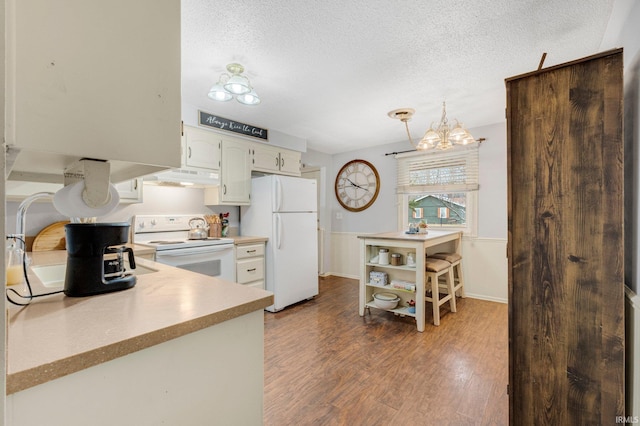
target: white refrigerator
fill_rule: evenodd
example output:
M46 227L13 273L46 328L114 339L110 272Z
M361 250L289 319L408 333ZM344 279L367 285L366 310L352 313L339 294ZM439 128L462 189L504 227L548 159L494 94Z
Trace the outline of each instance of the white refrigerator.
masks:
M252 178L251 205L241 207L241 235L262 236L268 237L265 256L266 263L265 288L274 293L274 304L265 309L271 312L275 312L295 303L312 298L318 294L317 206L317 184L316 180L287 176L270 175Z

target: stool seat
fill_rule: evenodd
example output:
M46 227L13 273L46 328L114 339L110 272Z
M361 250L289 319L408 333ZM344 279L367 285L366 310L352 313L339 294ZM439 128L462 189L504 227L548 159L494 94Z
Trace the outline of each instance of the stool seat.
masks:
M462 257L459 253L453 252L441 252L428 256L426 260L427 263L439 260L447 262L449 264L453 271L454 291L456 295L463 298L465 297L463 272L461 263ZM442 288L446 288L446 285L441 285Z
M445 260L451 263L453 263L461 260L462 256L459 254L454 252L452 253L448 253L440 252L442 253L438 253L428 256L431 258L440 259Z
M451 312L456 312L456 306L453 270L451 264L444 260L438 259L426 258L425 265L426 263L425 284L426 290L425 301L432 303L433 319L434 325L438 326L440 323L440 306L448 301L450 305ZM439 281L442 276L446 284L447 295L441 298L439 292Z
M439 272L448 268L451 266L450 262L443 260L439 259L427 258L426 261L426 268L425 268L427 272Z

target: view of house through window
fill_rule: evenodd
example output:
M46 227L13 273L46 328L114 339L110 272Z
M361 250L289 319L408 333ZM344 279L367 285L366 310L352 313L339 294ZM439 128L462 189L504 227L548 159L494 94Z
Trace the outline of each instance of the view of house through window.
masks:
M430 228L457 228L470 235L475 235L477 195L479 187L478 170L478 146L441 152L411 153L397 156L397 192L399 196L399 217L403 218L402 225L406 230L411 223L426 222Z
M430 227L438 227L455 226L457 227L466 226L467 192L458 192L456 193L444 193L417 195L411 195L407 197L408 201L408 223L419 223L422 221L426 222Z

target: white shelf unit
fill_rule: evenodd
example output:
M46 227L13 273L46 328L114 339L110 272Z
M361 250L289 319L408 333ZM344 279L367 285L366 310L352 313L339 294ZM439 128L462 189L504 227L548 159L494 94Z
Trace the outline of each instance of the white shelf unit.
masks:
M407 254L411 252L417 255L415 246L397 241L373 242L367 241L364 247L364 273L363 277L365 281L361 291L363 299L363 305L361 310L372 308L391 312L397 315L418 318L418 301L416 295L419 287L424 288L424 282L419 286L416 272L417 267L410 267L405 265ZM401 297L397 307L393 309L384 309L377 306L373 298L373 294L379 292L392 293ZM393 253L398 253L402 255L402 265L392 265L390 264L382 265L368 261L377 256L381 248L385 248L389 249L389 256ZM385 272L388 276L388 285L378 285L369 281L369 275L371 271ZM392 280L400 280L414 284L416 289L415 291L400 288L396 288L391 285ZM408 312L408 307L407 303L410 299L416 301L416 311L412 313ZM424 316L424 306L420 315ZM422 281L424 281L424 274L422 274Z
M426 306L425 296L425 260L427 252L432 253L438 251L452 251L459 252L461 233L456 231L431 231L425 235L408 236L401 232L360 236L360 279L359 312L362 317L369 308L381 309L374 304L373 293L384 291L398 295L401 300L396 308L386 310L397 315L415 317L418 332L424 331ZM389 248L389 255L399 252L402 256L402 265L382 265L370 261L378 255L381 248ZM370 271L386 272L388 276L387 285L383 286L370 282ZM397 288L390 285L393 280L401 280L415 284L415 291ZM414 253L415 265L410 267L405 264L408 253ZM407 303L412 298L415 302L415 313L409 313Z

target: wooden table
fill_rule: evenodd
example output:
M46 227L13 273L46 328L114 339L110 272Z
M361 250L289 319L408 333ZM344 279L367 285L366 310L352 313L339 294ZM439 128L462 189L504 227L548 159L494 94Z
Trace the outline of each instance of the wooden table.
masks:
M372 302L373 292L380 291L395 293L402 298L398 307L389 311L399 315L415 317L418 331L424 331L426 306L425 297L425 260L427 255L442 251L460 253L462 231L439 231L429 230L427 234L407 234L403 231L363 235L357 236L360 240L360 274L359 315L364 316L365 310L371 307L377 308ZM415 291L393 288L389 285L380 286L370 282L370 271L379 271L388 273L388 284L394 279L415 283ZM402 265L380 265L370 261L377 255L380 248L388 248L390 253L400 253L402 257ZM406 253L415 253L415 267L406 266ZM411 299L416 301L415 313L409 313L404 304Z

